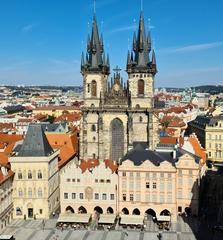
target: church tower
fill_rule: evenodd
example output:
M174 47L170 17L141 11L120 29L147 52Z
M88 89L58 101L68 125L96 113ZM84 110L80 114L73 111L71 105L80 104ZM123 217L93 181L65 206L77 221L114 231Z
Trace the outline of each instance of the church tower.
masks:
M150 62L151 48L151 43L150 32L146 38L146 35L143 12L141 12L139 24L138 34L134 33L133 42L133 52L128 52L127 63L127 71L129 78L129 90L131 93L131 100L132 108L145 108L152 109L153 107L154 82L154 78L157 72L155 53L153 49L152 57Z
M107 81L110 70L109 56L105 57L103 38L102 34L99 40L99 35L96 17L94 13L92 31L91 38L88 34L88 38L86 59L82 51L81 68L81 72L83 76L84 82L83 84L84 88L84 98L86 107L99 107L100 103L104 98L104 94L107 87Z

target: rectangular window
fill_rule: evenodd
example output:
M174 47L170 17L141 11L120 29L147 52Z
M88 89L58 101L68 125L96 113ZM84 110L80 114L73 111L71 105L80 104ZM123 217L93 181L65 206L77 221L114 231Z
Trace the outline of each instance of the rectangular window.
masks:
M190 176L193 175L193 171L191 170L189 170L189 174Z
M72 179L72 182L75 182L75 179Z
M95 183L98 183L98 179L95 179Z
M172 190L172 182L168 182L167 185L167 189L170 193Z
M102 196L102 200L107 200L107 196L106 193L103 193Z
M126 189L125 188L127 187L126 182L127 181L122 181L122 188Z
M130 171L130 177L133 177L134 176L132 171L131 173Z
M156 194L152 194L152 202L157 202L157 198Z
M182 170L180 168L178 171L179 176L180 175L182 175Z
M153 182L153 189L156 189L156 184L157 183Z
M134 182L132 181L130 181L129 184L129 189L133 190L134 186Z
M95 200L99 200L99 194L97 193L95 193Z
M153 177L154 179L158 176L157 175L156 173L153 173Z
M124 177L126 177L126 172L123 172L122 175Z
M72 193L72 199L76 199L76 193Z
M150 202L150 195L148 194L146 194L145 199L146 202Z
M211 157L211 152L208 152L208 156Z
M80 179L77 179L77 182L80 182Z
M114 200L115 199L115 195L114 194L110 194L110 200Z
M160 182L160 191L164 191L164 182L162 182L164 181Z
M180 206L178 206L178 212L181 213L182 211L182 207Z
M80 193L79 196L80 199L84 199L84 194L82 193Z
M141 200L140 195L141 194L136 194L136 201L139 202L140 202L140 198Z
M100 183L104 183L104 179L100 179Z
M41 209L39 209L39 214L42 214L43 212L43 210Z
M167 196L167 203L172 203L172 196L173 195L169 194Z
M140 172L137 172L136 175L136 177L140 177Z
M123 201L126 201L126 194L123 194L122 197Z
M139 190L140 190L141 186L141 182L139 181L137 181L136 184L136 189Z
M112 181L109 179L107 179L106 182L109 183Z
M70 182L70 178L69 179L68 177L67 182Z
M182 190L178 190L178 194L177 194L179 199L182 199Z
M171 179L172 175L171 173L168 173L168 179Z
M148 182L146 182L146 188L149 189L150 187L150 183Z
M160 178L164 178L164 173L160 173Z
M160 202L163 203L164 203L164 194L160 194Z
M64 193L64 199L68 199L68 193Z
M130 194L130 201L134 201L134 199L133 194Z

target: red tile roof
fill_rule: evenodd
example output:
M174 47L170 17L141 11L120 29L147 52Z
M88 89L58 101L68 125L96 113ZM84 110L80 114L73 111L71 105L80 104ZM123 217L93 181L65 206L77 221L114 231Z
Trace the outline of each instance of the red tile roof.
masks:
M89 160L84 160L80 162L82 163L78 166L81 168L83 174L86 170L89 170L96 167L96 166L100 166L98 165L100 164L98 159L87 159Z

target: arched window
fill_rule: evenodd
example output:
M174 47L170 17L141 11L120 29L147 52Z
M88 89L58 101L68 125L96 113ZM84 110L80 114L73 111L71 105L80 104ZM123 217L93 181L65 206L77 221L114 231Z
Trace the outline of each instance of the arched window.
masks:
M138 79L138 94L139 96L143 96L144 94L144 80L140 79L139 81Z
M30 187L28 190L28 197L31 198L32 198L32 189Z
M115 118L115 119L111 121L110 128L111 139L110 154L110 159L117 161L121 158L123 157L124 153L124 128L123 124L121 120L117 118Z
M94 123L91 127L91 131L95 132L96 130L96 125Z
M18 173L18 179L22 179L22 172L20 170Z
M43 193L42 194L42 189L40 187L38 190L38 197L41 198Z
M92 97L96 97L97 95L97 84L95 80L94 79L91 83L91 95Z
M18 196L21 197L23 196L23 193L21 187L18 192Z
M39 169L38 174L38 179L42 179L42 173Z
M140 109L140 105L138 104L134 107L136 107L136 109Z
M30 170L28 172L28 179L32 179L32 174Z

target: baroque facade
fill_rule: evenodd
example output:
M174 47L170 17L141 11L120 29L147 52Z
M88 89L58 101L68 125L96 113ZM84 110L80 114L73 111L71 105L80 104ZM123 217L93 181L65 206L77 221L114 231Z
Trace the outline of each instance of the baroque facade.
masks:
M143 13L141 13L140 18L138 33L134 33L133 42L133 51L128 53L126 70L128 75L127 83L124 82L120 74L120 68L114 69L114 75L109 81L110 69L109 55L105 56L104 47L103 36L99 37L96 16L94 16L93 21L92 34L88 38L87 51L86 58L82 52L81 71L83 76L84 86L84 106L82 110L83 115L81 124L80 139L80 160L97 159L101 162L107 159L118 161L132 148L135 143L141 142L146 143L149 149L154 149L158 141L158 122L153 113L153 105L154 79L157 72L156 63L155 52L151 50L151 43L150 34L146 36Z

